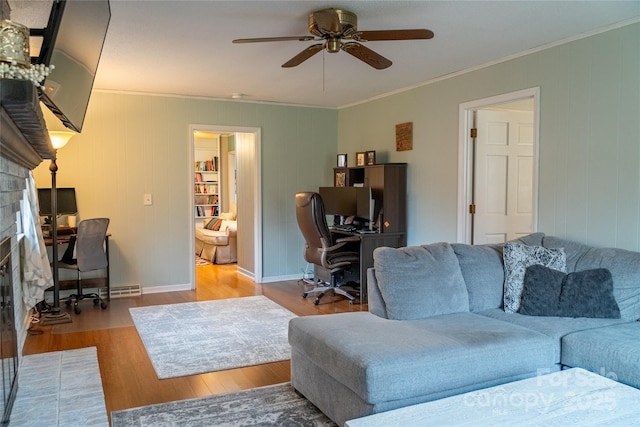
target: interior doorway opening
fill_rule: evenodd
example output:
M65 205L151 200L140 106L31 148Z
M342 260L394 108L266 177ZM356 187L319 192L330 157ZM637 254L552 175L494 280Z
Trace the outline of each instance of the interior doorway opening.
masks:
M499 243L537 231L538 150L539 126L539 87L460 104L457 241L472 244Z
M195 228L202 225L205 218L235 209L237 213L237 272L254 280L258 283L262 283L262 259L261 168L261 135L260 128L207 125L189 125L190 143L190 159L188 187L191 195L189 209L191 240L195 244ZM213 173L203 172L198 176L198 162L208 161L207 156L211 157L214 165L218 162L217 170ZM198 193L198 179L204 181L207 175L212 176L209 192L206 196ZM195 289L195 251L191 250L191 279L192 289ZM204 154L198 153L201 140L206 140ZM207 152L208 148L215 148L215 151ZM216 153L219 159L213 159Z

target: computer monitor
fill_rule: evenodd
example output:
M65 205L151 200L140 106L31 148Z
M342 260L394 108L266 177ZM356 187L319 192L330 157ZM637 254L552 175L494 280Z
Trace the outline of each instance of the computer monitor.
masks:
M373 197L371 187L356 187L356 195L357 205L356 216L361 219L367 221L371 222L375 220L375 201Z
M78 212L75 193L75 188L57 188L56 195L57 193L57 215L70 215L75 214ZM38 188L38 199L40 216L52 216L51 201L51 188Z
M345 217L356 216L357 212L357 200L356 187L319 187L319 193L323 201L326 215L336 215Z

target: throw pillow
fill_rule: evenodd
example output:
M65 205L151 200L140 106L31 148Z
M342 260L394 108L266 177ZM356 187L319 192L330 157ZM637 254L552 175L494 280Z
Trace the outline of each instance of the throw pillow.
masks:
M211 230L215 231L219 231L222 223L222 220L217 218L212 218L205 226L205 228Z
M415 320L443 314L469 311L468 294L456 256L451 246L446 243L436 243L429 245L400 248L381 247L374 250L374 261L375 275L382 298L386 307L387 318L397 320Z
M560 271L549 268L536 264L526 268L520 306L517 312L524 315L541 316L560 316L560 311L559 304L563 281L566 275Z
M512 313L516 313L519 309L524 281L524 276L526 268L532 265L539 264L559 271L566 272L566 258L563 248L548 249L540 246L531 246L510 242L504 246L503 255L505 272L504 293L503 303L505 312Z
M613 295L613 282L611 273L608 269L602 268L597 269L587 270L571 273L566 276L563 283L559 301L561 316L566 317L611 318L621 318L619 307Z
M611 272L604 268L580 271L567 274L539 265L533 265L526 269L520 308L517 312L524 315L545 316L600 318L612 318L616 319L621 317L619 308L613 294L613 282Z
M236 220L236 214L232 212L222 212L219 214L219 218L225 220Z

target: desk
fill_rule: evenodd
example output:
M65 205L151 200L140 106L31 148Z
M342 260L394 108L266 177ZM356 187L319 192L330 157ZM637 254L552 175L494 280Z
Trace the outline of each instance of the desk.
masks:
M107 301L110 301L110 272L109 249L109 237L112 235L109 233L105 235L105 248L107 260L106 275L105 279L107 291ZM71 234L65 234L57 236L57 241L58 245L68 244L71 238ZM63 287L63 282L59 282L60 289L76 289L76 282L74 282L73 286L69 286L65 283ZM44 237L45 246L49 247L53 246L53 239L50 237ZM93 279L88 279L83 282L91 284L86 287L91 287L95 282L90 281ZM71 281L64 281L67 282Z
M376 248L385 246L395 248L406 246L406 233L402 232L388 233L362 233L331 229L331 233L338 238L341 236L357 236L360 240L360 258L359 262L360 290L360 304L366 303L367 283L367 269L374 267L373 256L373 252Z

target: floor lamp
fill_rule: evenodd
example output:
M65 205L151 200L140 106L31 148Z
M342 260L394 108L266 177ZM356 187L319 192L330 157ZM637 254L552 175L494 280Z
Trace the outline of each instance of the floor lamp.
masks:
M60 306L58 268L57 214L57 195L56 176L58 168L56 161L57 154L57 150L65 146L68 142L75 134L74 132L62 131L50 131L49 134L55 153L49 168L51 172L51 216L52 258L52 270L54 286L54 300L53 305L49 313L45 315L42 324L45 325L49 324L70 323L71 319L68 313L60 311Z

